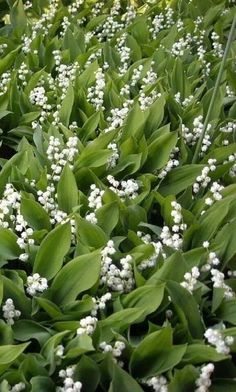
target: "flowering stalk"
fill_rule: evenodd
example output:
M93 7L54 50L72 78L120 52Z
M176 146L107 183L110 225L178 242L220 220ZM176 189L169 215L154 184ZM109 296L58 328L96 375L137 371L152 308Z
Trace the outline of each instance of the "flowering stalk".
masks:
M214 88L213 92L209 106L204 123L203 129L200 137L197 144L193 158L192 163L196 163L201 149L202 144L207 128L207 127L215 100L218 89L220 85L225 65L232 39L233 39L234 31L236 23L236 15L235 13L234 18L231 27L226 46L223 58L222 59L219 72L218 73L216 82Z

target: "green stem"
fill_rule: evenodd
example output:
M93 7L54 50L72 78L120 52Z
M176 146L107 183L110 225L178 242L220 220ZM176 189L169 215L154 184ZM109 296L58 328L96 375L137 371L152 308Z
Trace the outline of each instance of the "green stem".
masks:
M233 36L236 23L236 14L235 14L231 27L226 46L223 57L221 62L220 69L218 73L216 82L214 88L205 120L202 132L197 144L193 158L192 163L196 163L198 158L202 143L204 137L207 129L207 127L212 110L216 96L218 89L220 85L225 65L227 57L230 47Z

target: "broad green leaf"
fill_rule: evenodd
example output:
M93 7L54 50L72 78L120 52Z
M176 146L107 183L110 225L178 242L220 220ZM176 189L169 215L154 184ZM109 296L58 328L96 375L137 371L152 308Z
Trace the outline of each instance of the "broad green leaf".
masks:
M78 204L78 190L75 178L73 173L69 166L68 162L64 168L61 174L60 179L58 183L57 190L57 196L59 208L68 213L68 214L72 212L73 207L76 207Z
M74 90L71 84L70 84L67 90L66 95L62 102L61 108L59 112L60 121L64 124L62 125L68 126L69 124L70 117L74 102Z
M82 355L88 352L95 351L91 337L85 334L76 337L72 340L69 343L66 348L65 354L66 358L77 358Z
M164 116L165 98L162 96L156 100L151 106L149 110L149 115L145 124L145 134L149 136L151 136L154 131L158 129L162 121Z
M62 305L74 301L79 294L84 291L92 287L97 281L99 277L100 270L101 256L99 252L94 252L89 254L83 255L76 258L65 265L57 275L54 280L51 288L52 292L52 297L55 303Z
M133 375L137 377L148 377L160 374L172 368L180 362L186 350L186 345L182 345L172 346L172 331L170 327L165 327L167 328L163 328L159 331L154 332L145 337L141 342L134 350L131 357L130 364L130 369Z
M13 112L7 110L1 111L0 109L0 119L4 118L5 117L9 114Z
M157 310L161 303L164 295L164 291L165 285L163 284L158 286L154 286L148 285L140 287L128 294L123 297L122 300L124 307L129 308L140 308L144 310L144 314L148 315L148 314L152 313Z
M102 229L98 226L89 222L85 219L79 218L77 219L78 225L78 233L79 241L80 241L85 245L87 245L96 248L96 249L101 247L105 245L108 241L108 237Z
M193 296L185 289L178 283L173 281L167 281L167 288L172 301L174 305L182 311L186 319L190 334L192 335L192 337L201 339L204 331L200 313L198 305Z
M9 69L13 64L16 58L18 51L19 53L19 48L17 48L9 53L4 57L0 59L0 75Z
M145 164L143 168L143 170L150 172L154 171L155 170L160 169L168 162L170 155L170 153L175 146L177 141L177 133L175 132L171 132L161 136L151 143L148 147L148 156Z
M32 385L31 392L43 392L41 391L54 392L55 390L55 386L51 378L44 376L36 376L31 378L30 383Z
M83 355L78 364L75 370L75 377L82 383L84 392L95 392L97 387L100 380L100 373L99 368L96 362L91 358L89 356Z
M210 240L214 235L217 231L228 212L230 205L232 199L228 199L222 200L215 204L200 217L199 222L200 226L198 230L193 234L192 245L193 247L202 246L203 241Z
M188 365L181 369L176 369L173 377L170 382L168 386L168 392L193 392L196 387L196 383L195 385L196 380L199 376L199 372L198 371L194 366Z
M236 254L236 219L234 218L221 229L217 234L213 243L214 247L214 248L219 256L223 261L223 262L225 266L230 259Z
M50 219L48 214L47 213L39 203L34 200L30 199L27 199L23 197L21 200L21 212L24 218L32 228L36 230L40 230L45 229L49 231L51 227Z
M13 327L14 338L22 342L28 341L31 339L35 339L40 343L38 344L43 345L51 336L51 330L38 323L34 321L30 320L19 320L17 321L16 321Z
M152 275L147 281L146 284L148 285L152 285L162 281L169 280L173 280L179 282L183 280L183 275L187 272L188 268L187 264L183 258L182 254L178 251L173 254L167 259L165 261L163 265L155 272Z
M171 194L176 195L190 186L195 182L197 176L200 175L204 165L201 165L193 164L191 165L187 165L178 167L175 169L171 170L161 184L159 191L163 196L167 196Z
M143 390L141 387L134 378L129 375L129 373L128 373L119 366L116 364L114 364L114 369L112 381L109 390L109 392L121 392L119 391L126 392L143 392Z
M112 231L116 226L118 222L119 218L119 208L117 202L113 202L104 205L96 211L96 216L98 221L98 225L102 228L107 235L110 235Z
M219 308L217 309L216 314L218 318L224 321L226 321L234 325L236 325L236 300L234 299L230 300L228 300L223 302Z
M188 345L185 353L182 359L182 362L185 363L194 364L192 365L210 362L216 362L224 360L228 358L228 356L221 354L217 353L216 349L215 348L208 345L200 344L190 344L192 345Z
M76 170L83 167L89 167L93 168L102 166L106 164L108 159L112 154L112 151L107 149L103 149L96 151L90 151L86 149L85 148L79 156L76 162L75 167Z
M26 26L27 22L26 16L24 10L24 8L22 0L16 0L11 10L10 14L12 26L15 28L18 27L22 27Z
M10 159L7 162L3 167L0 173L0 194L2 194L4 190L6 184L8 183L11 172L13 167L16 166L21 170L24 175L28 167L28 156L27 151L23 151L16 154Z
M31 310L31 303L30 299L26 296L24 291L16 284L13 279L9 279L5 276L1 276L0 279L2 280L3 284L3 291L4 297L5 299L10 298L13 300L16 309L20 310L21 312L21 317L29 317Z
M98 324L100 328L100 334L101 332L100 340L103 341L107 341L107 342L111 340L113 336L113 330L120 333L127 329L128 327L134 323L137 323L144 319L144 310L140 308L128 308L123 310L122 310L112 314L108 317L105 319L98 322Z
M26 344L14 345L8 345L0 346L0 374L2 374L10 365L15 359L20 356L27 347L30 344L28 343L24 343Z
M15 259L20 255L21 251L21 250L17 244L17 242L16 242L18 238L14 232L9 229L0 228L0 257L1 257L7 260L11 260Z
M45 237L40 246L36 256L34 264L33 271L39 273L43 277L50 279L54 277L60 269L63 263L63 259L68 252L70 248L71 240L71 234L70 223L60 224L55 228Z

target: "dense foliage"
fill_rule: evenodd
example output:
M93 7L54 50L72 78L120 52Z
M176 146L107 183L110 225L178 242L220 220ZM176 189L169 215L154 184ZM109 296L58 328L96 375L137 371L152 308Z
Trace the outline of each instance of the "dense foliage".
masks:
M122 1L0 0L0 122L1 126L0 217L0 391L67 392L80 391L139 392L144 391L179 392L236 391L236 386L236 142L236 42L232 41L227 57L224 53L235 12L234 0Z

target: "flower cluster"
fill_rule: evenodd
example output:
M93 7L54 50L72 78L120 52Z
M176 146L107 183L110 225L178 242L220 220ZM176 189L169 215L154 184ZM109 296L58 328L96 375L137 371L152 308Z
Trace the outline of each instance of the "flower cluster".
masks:
M118 147L116 143L109 143L107 148L113 151L113 153L107 160L107 168L109 169L115 167L119 158L119 156Z
M127 33L124 33L118 38L116 47L120 57L121 66L119 68L119 72L120 76L124 75L127 70L129 66L129 64L131 49L127 46L125 45L127 37Z
M104 341L99 344L99 348L103 351L103 353L111 352L112 355L115 362L117 362L116 358L119 358L122 354L122 352L125 348L126 347L124 342L120 341L115 341L115 343L113 346L110 344L108 344Z
M130 107L133 102L132 100L128 100L124 102L122 108L117 108L111 109L110 116L107 117L108 124L109 123L110 123L109 127L105 129L105 132L108 132L114 130L123 125L128 114L130 110Z
M140 231L137 232L138 237L140 237L144 243L153 245L154 251L154 253L147 259L141 261L138 265L138 269L141 271L145 270L146 268L150 268L155 267L158 258L161 253L164 259L166 255L165 254L163 251L163 246L161 242L162 241L152 241L152 239L150 235L149 234L143 235L144 234Z
M222 199L222 195L219 193L225 188L217 182L213 182L213 183L210 189L210 193L212 194L212 197L207 197L205 200L205 204L209 205L209 206L213 204L215 202L213 201L218 201Z
M101 252L102 256L102 260L100 276L100 285L107 285L111 290L121 292L129 292L133 288L134 284L133 270L132 263L132 256L128 255L124 257L119 260L120 267L113 263L111 256L115 254L116 250L114 246L114 242L110 239L107 244Z
M211 380L210 378L214 370L214 366L212 363L208 363L208 364L204 366L201 368L201 372L198 379L197 379L195 383L197 387L195 390L195 392L208 392L209 389L208 389L211 385Z
M124 201L126 198L131 199L135 199L138 195L137 191L139 190L139 186L137 182L133 179L129 179L126 181L124 180L120 182L113 177L112 175L108 175L107 178L108 181L111 186L109 188L120 197L120 199Z
M180 165L179 159L177 159L178 154L179 152L179 148L177 147L175 147L170 154L170 158L167 163L158 174L158 178L163 179L164 179L169 172L174 168Z
M99 310L104 310L106 307L106 303L111 300L112 296L113 295L109 292L108 292L105 294L100 298L92 298L94 304L94 308L91 313L93 315L91 316L96 316Z
M196 181L193 185L193 191L195 194L198 193L201 187L206 188L211 181L211 177L209 177L209 173L212 172L214 172L216 169L216 159L209 159L208 161L208 165L203 168L201 174L202 175L197 176Z
M2 307L3 312L3 316L6 320L7 324L12 325L14 324L14 318L16 318L20 317L21 313L19 310L16 310L12 299L10 298L8 298L5 302L5 303Z
M228 336L224 337L222 333L217 329L210 328L205 331L204 335L207 340L211 345L215 346L217 352L225 355L229 354L230 350L230 346L233 344L234 340L235 339L231 336Z
M21 382L16 384L10 388L10 392L20 392L24 390L25 390L26 386L23 382Z
M201 271L205 272L211 270L212 266L215 266L220 264L220 261L215 252L209 252L208 257L206 263L202 266ZM208 248L209 244L208 240L203 243L203 247Z
M0 96L4 95L8 90L8 85L11 79L11 73L12 72L8 71L6 72L5 72L1 75L0 80Z
M82 383L79 381L74 381L73 376L74 376L75 366L70 366L65 369L60 370L59 375L63 380L63 387L59 387L55 390L58 392L80 392L82 388Z
M160 375L162 376L158 376L152 377L143 382L147 385L152 388L154 392L168 392L168 389L167 380L164 376Z
M29 295L33 296L37 294L38 292L41 293L47 289L48 287L48 283L46 278L42 277L37 273L36 273L31 276L28 276L27 279L27 288L26 290Z
M160 236L163 244L175 249L180 249L183 241L181 236L182 236L183 231L186 230L187 226L184 222L183 224L182 208L180 204L175 201L172 201L171 204L172 208L171 215L173 219L174 224L171 229L167 226L163 226L162 231Z
M231 287L224 283L224 279L225 279L224 273L220 272L219 270L215 269L212 268L211 271L212 278L211 279L213 283L213 287L217 288L221 288L224 289L224 296L226 299L230 299L234 297L235 295Z
M97 321L98 321L96 317L88 316L80 320L80 326L77 330L77 335L84 335L82 334L92 335L96 327Z
M188 290L191 294L195 288L195 287L197 283L197 279L199 278L200 274L198 267L193 267L190 272L185 273L184 276L185 281L181 283L181 286Z
M87 97L89 102L95 106L96 111L103 110L106 108L103 105L104 92L105 84L105 77L102 68L98 68L98 69L95 74L95 86L89 87Z

